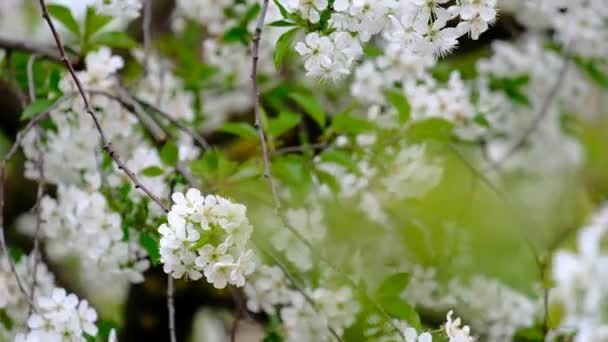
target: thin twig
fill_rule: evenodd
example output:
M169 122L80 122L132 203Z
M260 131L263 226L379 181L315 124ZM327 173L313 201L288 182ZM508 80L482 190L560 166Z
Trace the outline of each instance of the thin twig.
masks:
M15 264L10 255L7 245L4 230L4 220L3 216L4 200L4 189L5 177L6 163L3 159L0 163L0 244L1 252L6 256L9 267L15 278L18 286L21 291L31 307L34 307L34 305L30 298L30 296L23 283L16 269Z
M302 152L308 149L317 150L322 150L330 146L326 143L315 143L317 144L312 144L304 146L291 146L277 149L271 154L276 155L278 155L287 153L298 152Z
M44 155L41 145L43 132L40 126L36 124L37 134L37 142L38 158L37 162L38 172L38 182L37 195L35 207L36 211L36 225L34 237L34 246L32 254L33 263L32 270L32 277L30 297L30 302L34 303L35 294L37 283L37 272L40 259L40 232L42 224L42 208L41 204L45 189ZM35 83L33 69L33 65L37 57L34 53L29 58L27 65L27 73L29 97L31 102L36 101L36 96ZM31 314L35 308L30 305L29 312Z
M280 199L279 198L277 188L272 178L269 154L265 134L261 124L261 113L260 92L257 77L259 54L259 48L266 15L269 3L269 0L263 0L262 10L261 11L252 41L252 62L251 71L252 93L255 117L255 126L260 141L262 152L264 172L263 174L270 186L276 211L279 212L281 207Z
M525 145L531 135L535 132L542 121L549 113L550 106L554 99L557 95L566 76L570 64L570 60L568 56L564 56L563 64L559 72L558 77L555 83L552 87L542 103L539 111L525 131L517 141L498 162L493 163L492 168L496 168L498 167L507 160L516 152Z
M57 62L61 62L61 55L54 51L54 46L47 46L39 45L35 43L27 41L21 41L17 40L9 39L5 37L0 37L0 48L8 50L18 50L27 52L38 55L42 58L53 61Z
M175 317L174 294L174 279L169 273L167 276L167 303L169 324L170 342L177 342L175 324Z
M191 137L203 150L208 150L212 148L205 138L200 135L191 128L186 125L173 117L171 114L163 110L159 106L150 103L136 96L131 94L132 97L143 106L154 112L158 114L182 131Z
M116 100L120 103L126 108L130 110L138 119L148 132L153 136L154 140L161 144L167 141L167 135L165 132L151 116L146 113L140 104L131 97L125 89L120 89L121 95Z
M134 185L136 189L140 189L154 202L167 213L169 210L163 203L158 196L151 192L138 178L133 171L126 166L113 148L110 141L107 138L102 128L95 112L91 105L84 89L76 73L72 64L66 55L64 46L50 16L46 5L45 0L39 0L42 11L42 17L46 20L55 40L58 49L61 56L61 60L67 68L77 88L84 103L86 111L92 119L99 134L103 148L118 166L118 168L124 172Z

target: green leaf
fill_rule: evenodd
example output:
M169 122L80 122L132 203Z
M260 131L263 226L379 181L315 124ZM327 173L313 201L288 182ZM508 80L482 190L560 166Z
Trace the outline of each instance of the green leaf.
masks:
M381 297L377 299L378 303L389 315L394 317L405 321L417 330L421 329L421 323L420 318L414 307L412 306L404 300L398 297L390 297Z
M454 124L444 119L438 118L432 118L416 122L415 122L408 131L408 137L416 141L429 140L433 140L443 142L448 142L452 136L452 131Z
M293 93L288 96L296 102L299 106L303 108L306 112L321 128L325 127L326 121L326 114L323 108L319 102L312 96L307 94L299 93Z
M490 127L490 124L485 115L481 114L477 114L474 118L473 121L481 126L488 128Z
M372 124L367 120L359 118L352 117L349 112L344 112L333 117L331 125L331 129L337 133L358 134L366 131L372 128Z
M161 160L165 165L170 166L176 166L179 160L179 154L178 147L172 142L168 142L161 148L160 155Z
M26 255L24 251L19 247L10 247L9 250L10 257L12 258L15 263L17 263Z
M271 23L267 24L267 26L276 27L288 27L297 26L297 24L289 21L283 20L278 20Z
M308 185L310 180L310 174L301 157L296 155L288 155L281 158L277 158L273 163L273 174L279 179L287 184L292 185L296 187Z
M279 0L273 0L275 4L278 8L283 18L287 19L291 18L291 16L290 14L281 3Z
M0 323L5 329L10 331L13 328L14 324L13 320L11 318L8 314L5 309L0 309Z
M219 130L219 131L232 134L244 138L257 138L257 133L254 127L247 123L241 122L230 122L224 124Z
M411 115L411 107L408 100L405 96L401 91L391 90L387 90L386 93L387 98L392 105L397 109L399 116L400 122L407 122Z
M544 340L544 336L541 325L536 325L534 326L521 328L516 332L514 337L514 341L519 342L541 342Z
M299 29L300 28L294 28L282 34L276 43L276 47L274 51L274 63L277 70L281 68L284 59L288 52L289 52L294 39Z
M81 34L79 25L68 7L60 5L54 4L50 4L46 7L48 7L48 11L51 16L56 19L64 25L67 29L78 37L80 37Z
M110 31L108 32L104 32L99 34L94 37L93 42L94 44L107 46L115 48L119 48L130 49L135 47L139 44L129 36L127 32L121 31Z
M608 89L608 73L604 72L597 66L597 62L591 59L585 59L581 57L577 57L574 59L577 66L581 69L596 83L604 89Z
M153 266L160 264L160 258L159 243L157 239L148 233L142 231L139 236L139 241L141 245L147 252L150 258L151 262Z
M328 150L324 151L321 155L321 160L327 162L332 162L342 166L349 170L349 171L354 173L358 173L359 168L357 164L353 159L352 155L341 150L337 150L333 149L334 150Z
M401 293L405 290L408 285L411 278L411 274L404 272L400 273L397 273L387 277L386 279L382 281L376 292L376 296L380 297L384 296L395 297L400 297Z
M150 166L140 171L140 174L147 177L156 177L161 175L164 173L163 169L157 166Z
M222 41L226 43L241 42L245 42L248 40L249 34L246 27L241 26L237 26L229 29L224 33L222 37Z
M278 117L270 120L269 124L270 134L275 137L279 137L293 128L299 124L301 120L301 116L297 113L285 111L280 113Z
M56 100L46 99L41 99L33 102L28 105L24 110L21 116L21 120L26 120L30 119L39 114L47 111L55 104Z
M108 340L108 338L112 329L113 329L118 332L119 328L120 330L120 325L116 322L111 320L107 320L101 319L96 322L96 326L98 327L98 332L97 337L102 339L104 341Z
M82 53L86 52L89 47L89 44L92 37L103 28L112 21L113 18L110 16L101 15L96 13L95 9L93 7L89 6L86 13L84 34L83 45Z

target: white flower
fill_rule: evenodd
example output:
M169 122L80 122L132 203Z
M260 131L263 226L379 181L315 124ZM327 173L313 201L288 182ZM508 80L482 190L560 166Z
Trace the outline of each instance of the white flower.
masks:
M312 23L318 23L320 19L320 13L327 8L328 4L328 0L286 0L287 9L288 8L292 11L297 11L301 14L303 18L308 20Z
M168 223L159 226L158 231L161 235L160 244L161 261L165 272L170 274L176 279L185 276L193 280L198 280L204 275L208 281L218 288L223 288L229 284L241 287L245 285L246 277L253 273L255 268L253 251L246 249L253 230L246 216L246 207L232 202L222 197L213 195L203 196L199 190L191 188L185 194L181 193L174 193L172 197L174 204L167 216Z
M474 338L470 336L470 328L466 325L461 328L461 321L459 317L454 320L452 318L453 311L449 311L447 315L447 320L444 326L445 330L450 342L473 342Z
M85 300L81 301L73 294L67 294L64 288L54 288L50 296L38 296L36 300L37 311L31 315L28 320L28 326L30 330L26 335L19 335L15 340L33 342L40 341L67 341L82 342L86 341L85 334L92 336L96 335L98 330L95 324L97 318L97 314L95 310L91 308Z

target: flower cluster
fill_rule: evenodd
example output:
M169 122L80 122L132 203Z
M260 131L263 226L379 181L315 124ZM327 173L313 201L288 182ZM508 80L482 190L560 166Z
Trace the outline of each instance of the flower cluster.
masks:
M345 287L337 290L332 290L324 288L317 288L308 292L306 298L301 292L292 292L290 303L281 309L280 314L282 320L287 331L287 339L290 341L329 341L332 336L329 328L341 336L345 328L354 323L356 315L360 309L358 302L353 301L352 289Z
M244 286L248 275L252 274L255 269L254 254L247 246L253 229L247 219L245 206L233 203L223 197L212 195L203 196L199 190L191 188L185 194L177 192L172 195L174 203L168 215L168 223L160 226L158 230L162 237L160 243L161 261L164 265L164 271L177 279L185 276L190 279L197 280L204 274L208 282L212 283L216 288L224 288L228 284L240 287Z
M366 0L337 0L330 9L326 0L310 1L294 1L285 1L286 8L311 24L323 27L325 23L320 23L324 13L329 13L328 30L313 30L306 35L305 41L296 44L296 51L305 59L305 68L309 76L325 79L338 80L349 74L354 61L363 55L362 44L369 42L372 37L380 34L388 42L395 42L424 59L445 55L455 48L458 43L458 38L468 33L476 40L496 18L496 0L472 1L474 0L460 1L449 6L447 0L424 1L420 0L397 1L391 0L374 1ZM447 24L459 17L459 23L454 27Z
M9 265L8 256L3 255L0 259L0 311L14 324L10 325L0 324L0 340L7 341L13 340L14 336L18 333L26 330L25 322L27 321L29 310L29 300L25 298ZM38 261L36 268L36 281L35 294L45 296L49 294L54 287L54 278L44 263ZM33 283L33 273L35 261L33 254L28 256L23 256L15 264L17 275L23 284L30 290Z
M447 315L447 320L444 326L445 331L449 339L449 342L473 342L474 338L470 336L470 328L466 325L461 327L461 321L460 316L454 320L452 320L453 311L449 311Z
M563 314L560 324L559 331L566 332L577 332L574 341L578 342L607 339L608 335L608 323L602 314L606 309L606 300L608 296L607 280L608 254L602 250L602 244L608 230L608 206L602 205L594 215L589 223L580 230L578 234L577 252L563 250L559 251L554 255L553 264L553 279L556 285L552 292L552 303L559 306L562 310Z
M62 186L58 187L58 199L44 197L41 203L43 224L40 232L46 241L46 246L49 256L57 261L68 255L77 255L81 261L84 273L100 271L104 273L106 280L114 284L118 281L127 282L143 282L143 273L149 266L146 252L138 245L133 226L124 229L121 216L117 213L110 210L105 197L100 192L86 192L74 186Z
M31 315L27 322L30 331L26 334L16 335L15 342L36 342L41 341L58 342L62 341L69 342L83 342L87 341L87 336L95 336L98 330L95 324L97 318L97 314L95 310L91 308L86 300L79 300L77 296L73 294L67 294L64 288L54 288L49 296L38 296L36 302L36 312Z

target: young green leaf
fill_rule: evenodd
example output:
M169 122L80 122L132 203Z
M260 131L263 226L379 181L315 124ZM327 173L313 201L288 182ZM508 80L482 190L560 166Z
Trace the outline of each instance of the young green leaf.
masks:
M301 116L297 113L291 112L285 111L287 112L281 112L277 118L271 119L269 123L270 129L270 134L275 137L279 137L299 124L301 120Z
M307 94L301 93L293 93L288 96L306 111L305 112L322 128L325 127L326 121L326 114L321 104L312 96Z
M297 26L297 24L289 21L283 20L279 20L266 24L271 27L288 27Z
M275 4L278 8L283 18L288 19L292 16L290 14L281 3L279 0L273 0Z
M288 52L289 52L294 39L299 29L300 28L294 28L282 34L278 40L276 46L273 57L275 66L278 71L281 67L284 59Z
M339 133L356 134L364 132L368 130L372 127L371 123L367 120L359 118L352 117L349 112L344 112L333 117L331 124L331 129L335 132Z
M408 137L415 141L432 140L443 142L448 142L452 136L452 131L454 127L454 124L444 119L438 118L431 118L421 121L415 122L408 131Z
M161 168L157 166L150 166L140 171L140 174L147 177L156 177L161 175L164 173L162 168Z
M219 130L219 131L232 134L244 138L257 138L257 133L254 127L247 123L241 122L230 122L224 124Z
M386 296L399 297L408 285L411 278L411 274L404 272L400 273L397 273L390 276L383 280L376 292L378 296Z
M33 102L26 107L23 112L21 116L21 120L26 120L30 119L39 114L45 112L55 104L56 100L48 99L41 99Z
M179 152L177 146L172 142L167 142L161 149L160 154L161 160L165 165L170 166L176 166L178 161L179 161Z
M147 252L150 258L150 260L153 266L160 264L160 257L159 244L158 240L148 233L144 232L140 232L139 241L141 245Z
M387 98L392 105L397 109L399 116L399 122L407 122L411 115L411 108L409 102L405 96L401 91L394 90L388 89L386 93Z
M112 31L108 32L104 32L97 35L93 38L93 44L107 46L115 48L119 48L130 49L135 47L139 44L133 39L125 32L121 31Z
M81 34L80 27L78 23L71 12L69 8L61 5L53 4L48 4L48 9L49 15L56 19L71 32L79 38Z

